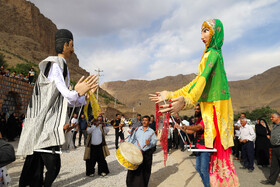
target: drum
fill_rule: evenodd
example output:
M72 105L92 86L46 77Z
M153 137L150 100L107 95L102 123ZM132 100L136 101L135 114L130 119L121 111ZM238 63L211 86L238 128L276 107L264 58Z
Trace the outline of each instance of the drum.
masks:
M116 152L116 156L119 163L126 168L127 168L130 170L136 170L138 167L143 161L143 156L141 152L138 148L138 147L131 143L127 142L122 142Z

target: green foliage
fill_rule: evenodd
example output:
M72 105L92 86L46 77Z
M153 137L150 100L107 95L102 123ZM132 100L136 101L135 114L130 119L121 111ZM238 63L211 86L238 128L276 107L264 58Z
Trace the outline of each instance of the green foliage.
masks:
M27 75L28 75L30 69L33 68L35 73L34 82L37 79L38 73L36 70L37 69L39 69L38 65L33 62L30 61L26 59L18 54L12 52L5 49L0 49L0 51L6 52L7 53L25 62L26 63L17 64L16 66L12 66L8 68L6 68L10 70L10 74L14 71L16 71L16 75L17 74L23 73L25 77ZM4 58L4 55L0 53L0 65ZM3 65L7 67L7 64L5 60L4 59L4 63L6 63L6 65ZM2 57L2 61L1 59Z
M268 106L264 107L255 109L254 110L250 112L250 111L241 112L237 114L234 116L234 120L237 121L240 116L241 113L245 113L246 114L246 118L250 119L252 121L256 120L260 118L261 118L265 119L269 124L270 122L270 117L271 113L276 112L277 112L276 110L272 109Z
M104 101L104 102L107 106L111 101L109 98L105 98Z
M4 66L5 70L7 66L7 64L4 58L6 57L1 53L0 54L0 66Z
M77 83L76 81L71 81L69 82L73 85L73 89Z
M103 97L104 99L105 104L109 104L111 101L114 102L115 102L115 98L111 97L108 95L104 93L99 93L99 96ZM119 104L124 105L122 103L117 100L116 103Z
M29 70L33 67L31 64L18 64L14 67L13 65L10 69L9 67L10 70L10 73L13 73L11 72L16 71L16 75L17 74L23 73L25 76L28 75ZM36 71L35 73L37 74Z

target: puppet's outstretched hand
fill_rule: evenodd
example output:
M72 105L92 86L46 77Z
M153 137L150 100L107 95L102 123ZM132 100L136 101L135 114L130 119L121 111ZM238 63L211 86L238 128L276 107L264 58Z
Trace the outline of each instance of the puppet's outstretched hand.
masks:
M177 113L184 108L185 104L185 98L183 96L179 96L179 97L169 100L170 102L171 103L160 106L161 110L160 111L161 113L165 113L170 112L172 116L173 115Z
M168 96L169 92L165 90L166 91L156 92L156 94L149 94L149 99L154 102L157 103L159 103L163 101L163 99L166 100L168 99Z
M92 75L88 76L85 80L83 75L80 80L78 82L75 87L75 89L79 95L79 96L83 96L84 95L90 90L95 88L97 84L97 79L96 75Z

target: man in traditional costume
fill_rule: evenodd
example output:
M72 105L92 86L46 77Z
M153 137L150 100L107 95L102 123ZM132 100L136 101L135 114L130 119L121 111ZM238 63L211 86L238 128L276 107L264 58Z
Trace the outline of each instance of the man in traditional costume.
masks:
M196 78L186 86L174 92L167 91L157 92L157 94L150 94L150 99L158 103L164 100L169 100L171 103L161 106L161 112L170 112L173 114L183 109L189 109L194 107L196 102L200 102L202 116L205 126L204 134L205 138L205 144L206 148L216 148L217 152L211 154L210 161L210 184L213 186L239 186L238 178L233 164L231 147L234 145L233 140L234 133L233 124L233 113L227 78L226 76L221 48L224 40L224 34L223 25L221 21L217 19L211 19L203 22L202 27L201 38L206 46L199 65L199 72Z
M43 186L48 187L52 185L60 170L61 161L60 158L60 148L65 142L65 137L63 127L66 123L67 115L67 110L68 104L75 106L85 105L85 95L88 91L96 89L97 85L96 80L96 76L91 75L84 80L83 76L76 85L75 90L71 91L68 88L70 81L66 60L74 53L73 44L73 35L69 30L61 29L56 32L55 37L55 49L58 55L59 56L51 56L42 61L39 65L40 73L34 87L32 97L28 106L25 120L18 147L17 155L27 156L20 177L19 186ZM43 171L45 165L47 171L45 175L45 180L43 180Z

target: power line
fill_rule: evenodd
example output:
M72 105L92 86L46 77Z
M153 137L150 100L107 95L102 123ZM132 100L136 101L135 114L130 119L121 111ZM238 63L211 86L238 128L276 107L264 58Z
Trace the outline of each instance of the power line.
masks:
M97 79L98 77L97 81L98 85L97 92L97 101L98 103L99 93L99 80L102 75L103 77L103 74L100 74L104 71L99 69L101 68L99 68L95 70L97 73Z

